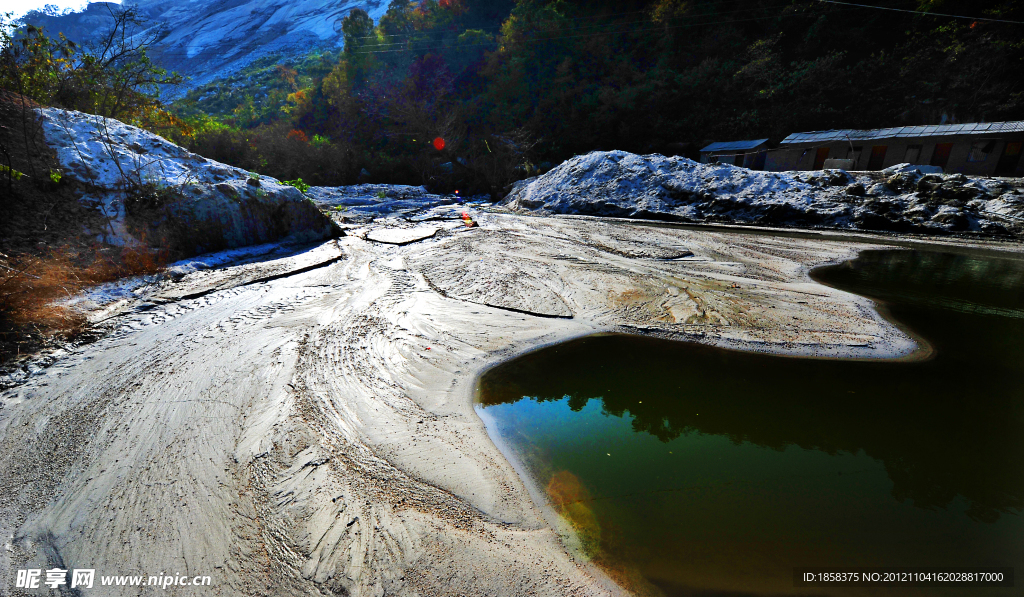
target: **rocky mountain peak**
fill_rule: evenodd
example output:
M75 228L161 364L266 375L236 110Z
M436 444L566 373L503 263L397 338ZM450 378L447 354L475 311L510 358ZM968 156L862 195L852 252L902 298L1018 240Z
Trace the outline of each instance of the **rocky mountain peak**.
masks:
M146 34L155 34L157 39L149 52L156 62L167 69L179 72L191 78L184 87L189 88L231 75L260 57L277 55L285 57L304 54L318 48L340 48L344 42L340 32L340 21L354 8L363 8L376 20L386 11L388 0L125 0L124 6L135 6L146 23ZM33 12L26 16L26 22L45 27L50 34L64 33L68 38L85 45L96 40L112 21L111 14L119 6L108 2L93 2L82 12L56 16Z

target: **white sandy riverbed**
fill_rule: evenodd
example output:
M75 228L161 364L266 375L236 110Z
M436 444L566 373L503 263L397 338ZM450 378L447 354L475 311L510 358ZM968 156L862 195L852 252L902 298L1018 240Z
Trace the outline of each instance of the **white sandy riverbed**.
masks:
M474 379L486 366L539 346L605 330L649 333L729 347L783 354L875 358L906 356L916 348L912 340L880 317L868 300L819 285L806 276L813 265L850 258L866 244L652 227L596 220L474 213L481 226L470 230L443 223L430 235L365 231L318 247L315 258L295 256L227 269L196 271L152 293L144 307L114 318L118 329L0 396L0 525L5 545L0 558L0 593L11 594L15 570L23 568L95 568L98 574L211 574L212 587L176 589L179 595L606 595L618 592L596 569L570 555L510 464L494 445L473 408ZM95 595L139 595L138 588L108 589Z

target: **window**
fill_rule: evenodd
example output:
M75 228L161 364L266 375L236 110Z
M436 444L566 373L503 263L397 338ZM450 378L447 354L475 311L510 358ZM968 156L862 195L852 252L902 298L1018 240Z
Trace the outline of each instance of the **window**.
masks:
M968 156L968 162L981 162L985 161L990 153L994 150L995 140L980 140L972 143L969 155Z

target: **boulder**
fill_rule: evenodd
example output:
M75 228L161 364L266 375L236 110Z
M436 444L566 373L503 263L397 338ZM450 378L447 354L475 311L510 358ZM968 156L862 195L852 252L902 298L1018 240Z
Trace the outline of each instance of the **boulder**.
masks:
M115 120L68 110L44 108L38 110L47 143L54 150L66 176L83 188L83 199L98 203L110 225L99 235L98 241L116 245L148 245L171 249L182 257L220 249L247 246L287 238L298 241L316 241L338 235L338 229L314 204L295 188L268 177L256 177L243 170L204 158L149 132Z
M684 158L611 151L576 156L542 175L515 183L503 203L510 209L550 214L573 214L685 222L703 222L894 231L914 231L929 234L947 232L998 233L1024 237L1024 206L1013 199L1010 183L991 179L922 172L930 169L903 163L876 173L851 173L835 169L811 172L761 172L726 164L701 164ZM929 218L941 206L941 216ZM967 201L978 201L969 209Z

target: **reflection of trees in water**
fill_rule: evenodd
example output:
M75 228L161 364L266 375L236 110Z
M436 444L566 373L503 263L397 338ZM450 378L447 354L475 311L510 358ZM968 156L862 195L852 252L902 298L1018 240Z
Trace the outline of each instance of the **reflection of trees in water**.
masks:
M631 417L633 431L648 433L666 442L692 432L725 436L737 443L744 441L779 450L791 445L830 453L862 451L883 463L893 484L893 496L924 508L945 508L960 494L970 502L968 514L979 521L996 521L1001 513L1024 509L1024 476L1018 470L1024 454L1024 349L1017 340L1024 335L1024 320L949 311L920 303L909 306L893 300L892 313L935 345L939 356L927 362L901 363L806 360L733 352L668 341L619 336L583 339L528 355L488 372L482 381L484 403L514 402L527 395L541 401L560 400L568 394L570 408L579 411L595 398L609 416ZM1024 264L1007 260L983 260L929 253L874 253L850 266L835 268L823 275L832 285L857 290L856 280L868 279L879 296L941 293L1004 308L1024 309Z
M856 260L820 270L813 276L834 285L858 284L860 293L870 294L869 290L878 289L887 294L895 291L906 297L928 298L936 291L947 297L970 298L986 304L1021 307L1024 296L1024 268L1021 261L1016 259L981 258L960 254L925 251L904 252L894 251L866 251ZM876 272L885 269L887 279L878 279ZM842 269L848 272L844 277Z

